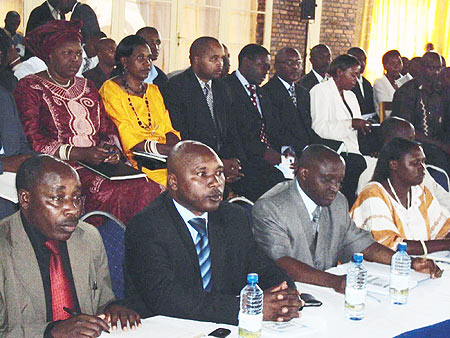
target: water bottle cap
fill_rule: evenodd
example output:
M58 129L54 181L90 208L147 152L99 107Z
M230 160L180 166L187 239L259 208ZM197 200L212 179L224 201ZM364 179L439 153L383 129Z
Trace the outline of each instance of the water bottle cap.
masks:
M353 258L353 262L358 263L362 263L363 261L363 254L361 253L354 253Z
M258 283L258 274L256 273L249 273L247 276L247 283L255 284Z
M397 251L406 251L407 247L407 243L405 242L400 242L398 245L397 249L399 250Z

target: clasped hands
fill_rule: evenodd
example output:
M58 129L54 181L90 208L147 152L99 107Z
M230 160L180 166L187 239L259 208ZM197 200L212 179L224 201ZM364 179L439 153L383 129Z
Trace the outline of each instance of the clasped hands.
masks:
M120 305L112 304L105 309L103 314L97 316L84 314L76 315L66 320L61 321L56 324L51 331L52 338L86 337L90 338L99 337L103 331L116 330L119 322L123 331L127 331L127 323L132 330L133 330L141 326L141 317L135 312Z
M263 320L268 321L272 321L285 322L299 317L299 308L304 306L304 301L299 298L299 293L296 289L290 288L285 281L280 284L264 291L263 312Z

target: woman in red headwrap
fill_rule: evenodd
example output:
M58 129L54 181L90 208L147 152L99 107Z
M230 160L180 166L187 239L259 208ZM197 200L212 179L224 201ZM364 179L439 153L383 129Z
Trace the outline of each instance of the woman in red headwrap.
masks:
M78 165L75 160L95 164L103 162L118 163L121 157L120 145L115 127L106 115L98 92L93 83L86 79L75 76L81 66L82 58L80 23L56 20L39 27L27 34L26 43L33 53L46 62L48 70L28 76L19 81L14 93L26 135L30 144L35 151L51 154L64 160L68 160L79 173L86 199L85 211L100 210L109 212L125 223L159 194L164 188L153 181L144 179L121 181L110 181Z

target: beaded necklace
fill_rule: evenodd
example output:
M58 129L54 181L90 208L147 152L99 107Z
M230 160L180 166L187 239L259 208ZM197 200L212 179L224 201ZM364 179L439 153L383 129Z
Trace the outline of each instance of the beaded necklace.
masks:
M141 84L141 88L142 88L140 93L144 92L144 99L147 109L148 120L148 124L146 124L140 120L140 119L132 103L130 96L129 89L130 89L125 79L122 79L122 84L125 89L127 93L127 97L129 105L134 113L137 120L139 126L144 129L148 130L152 129L152 125L151 114L149 106L149 104L147 96L145 92L145 85ZM133 90L132 91L136 93L138 93Z
M68 88L70 86L71 82L71 80L70 80L65 84L63 84L57 81L51 74L48 69L46 71L50 79L56 84L64 88Z

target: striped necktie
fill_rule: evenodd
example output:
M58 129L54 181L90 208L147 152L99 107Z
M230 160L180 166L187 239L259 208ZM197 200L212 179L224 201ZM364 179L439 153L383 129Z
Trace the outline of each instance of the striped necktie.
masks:
M290 86L289 91L289 93L291 97L291 99L293 103L295 106L296 108L297 106L297 99L295 89L295 85L294 83Z
M210 292L212 288L211 273L210 248L209 246L208 235L206 228L206 220L203 218L193 218L187 222L198 232L197 237L195 243L195 248L198 256L199 264L203 287L204 291Z
M214 112L213 93L211 88L209 84L208 83L204 83L204 85L203 89L207 104L209 108L210 114L214 125L217 130L217 124L215 118Z
M313 240L310 247L310 250L313 256L315 255L315 250L317 242L318 233L319 229L319 222L321 209L320 206L316 206L316 207L312 214L312 224L313 236Z
M256 85L248 84L246 86L250 93L250 98L253 105L258 111L260 114L261 120L260 137L260 141L265 144L267 148L271 148L270 143L267 137L265 129L265 125L261 111L260 113L258 107L257 96Z

